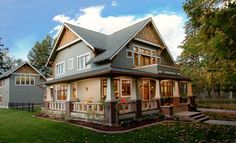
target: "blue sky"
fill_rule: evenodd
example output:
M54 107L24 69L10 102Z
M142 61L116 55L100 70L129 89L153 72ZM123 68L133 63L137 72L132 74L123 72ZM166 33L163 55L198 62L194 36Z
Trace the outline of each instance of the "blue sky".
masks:
M108 34L128 25L136 22L148 16L152 16L167 44L174 57L176 57L182 52L177 47L183 39L184 35L183 27L186 20L186 17L182 9L183 0L147 0L143 1L133 0L0 0L0 35L3 39L2 41L5 45L5 47L9 48L12 56L26 60L28 52L33 46L35 42L43 39L48 34L54 37L63 22L68 22L76 24L83 27Z

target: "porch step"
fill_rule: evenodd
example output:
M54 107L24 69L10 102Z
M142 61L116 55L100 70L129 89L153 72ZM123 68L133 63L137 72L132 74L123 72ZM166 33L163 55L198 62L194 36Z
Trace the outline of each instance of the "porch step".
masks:
M209 118L210 117L206 116L200 112L177 112L179 113L175 113L174 116L175 117L179 119L179 120L188 121L199 122L203 122L209 119Z

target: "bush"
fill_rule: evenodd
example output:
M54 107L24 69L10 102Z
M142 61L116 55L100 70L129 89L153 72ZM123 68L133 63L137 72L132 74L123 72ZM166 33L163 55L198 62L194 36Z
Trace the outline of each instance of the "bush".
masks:
M159 112L157 114L157 118L160 119L164 119L165 118L164 114L163 114Z

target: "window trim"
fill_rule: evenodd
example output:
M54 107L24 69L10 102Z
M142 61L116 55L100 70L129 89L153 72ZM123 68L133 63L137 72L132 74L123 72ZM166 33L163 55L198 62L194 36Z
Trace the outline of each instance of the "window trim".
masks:
M131 50L127 49L126 52L126 57L129 58L133 58L134 56L134 52ZM128 52L131 52L131 56L128 55Z
M1 84L0 88L6 87L5 86L5 79L1 79L3 80L0 80Z
M141 46L134 44L133 47L133 66L136 68L148 66L152 65L156 65L160 63L161 63L161 59L160 56L156 55L155 57L152 53L152 52L156 50L151 49ZM157 62L159 58L159 62L158 63L154 63L147 65L140 66L140 57L141 55L150 57L150 61L151 63L151 58L156 58L156 60ZM148 50L150 51L150 55L143 53L140 52L140 48L145 49L143 50ZM134 54L137 54L138 56L138 65L135 65L135 58ZM137 48L137 52L134 51L134 48ZM155 53L157 54L157 52Z
M16 76L15 77L15 86L35 86L35 78L33 75L35 74L28 74L22 73L24 74L19 74ZM33 79L34 83L34 84L31 84L31 80L29 80L29 84L26 84L26 75L29 75L29 79ZM24 75L25 84L21 84L21 76ZM16 78L20 78L20 82L18 85L16 82Z
M85 70L86 69L90 68L90 64L88 64L84 63L86 64L85 68L81 68L79 69L78 63L79 65L78 59L80 58L88 55L88 59L90 59L90 52L87 52L87 53L77 56L77 71Z
M56 71L55 71L57 76L65 74L65 61L61 61L63 62L60 62L56 64ZM61 64L63 64L64 62L63 69L64 69L62 73L57 73L57 66Z
M73 58L69 58L71 59L68 59L68 70L72 70L74 67L74 62ZM72 62L72 66L70 68L70 63L69 65L70 60Z
M120 93L121 97L131 97L132 95L132 80L134 79L124 78L120 78ZM123 95L122 92L122 81L125 80L129 80L130 82L130 95Z

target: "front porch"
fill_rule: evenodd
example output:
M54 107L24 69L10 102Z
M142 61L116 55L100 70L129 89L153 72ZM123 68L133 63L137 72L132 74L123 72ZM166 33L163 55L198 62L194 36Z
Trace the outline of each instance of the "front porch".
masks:
M87 121L109 125L117 125L119 121L127 119L138 119L143 117L143 116L161 113L168 117L172 117L174 112L178 112L177 109L183 111L188 111L190 106L195 104L191 92L191 82L184 80L185 85L184 92L185 96L181 96L181 89L178 85L184 81L167 80L161 80L148 78L144 78L116 76L117 77L105 77L88 79L71 83L64 83L48 86L45 98L45 108L48 114L55 117L64 118Z

